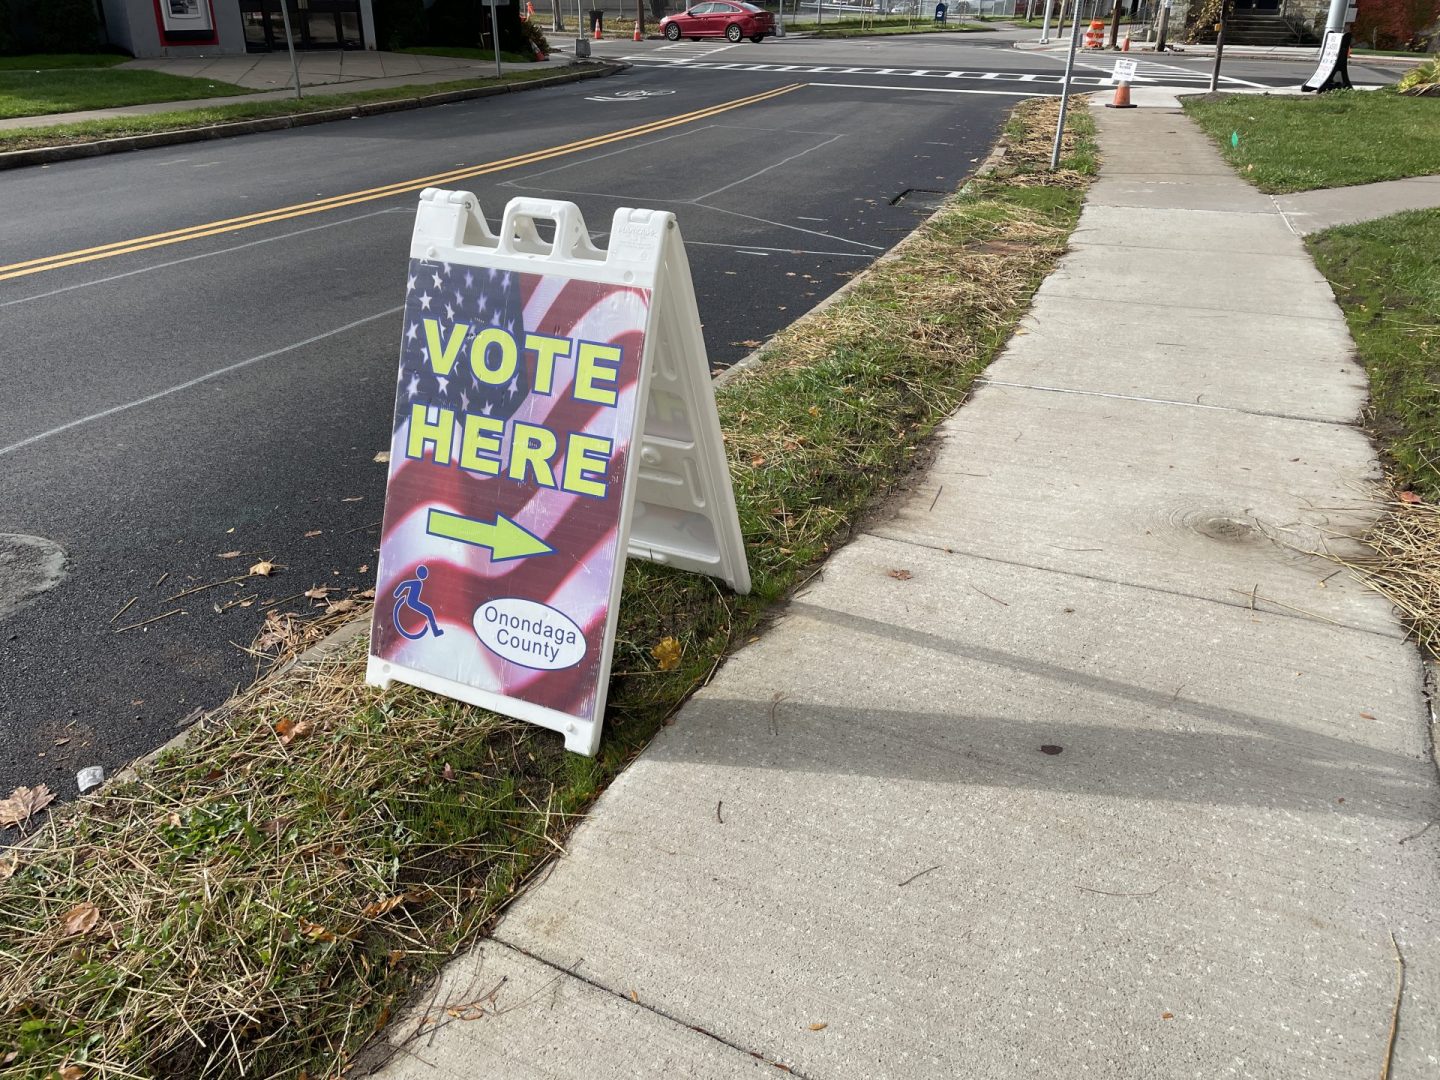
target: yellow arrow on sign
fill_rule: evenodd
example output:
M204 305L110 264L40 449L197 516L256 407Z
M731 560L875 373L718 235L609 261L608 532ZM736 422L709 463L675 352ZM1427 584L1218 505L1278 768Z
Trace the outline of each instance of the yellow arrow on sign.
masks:
M504 515L497 514L496 521L490 523L432 508L428 511L427 530L429 534L489 549L494 562L553 553L554 549L543 540Z

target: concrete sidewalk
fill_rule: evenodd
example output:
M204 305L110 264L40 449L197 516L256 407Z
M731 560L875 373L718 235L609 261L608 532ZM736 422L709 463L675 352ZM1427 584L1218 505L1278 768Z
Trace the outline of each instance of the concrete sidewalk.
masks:
M132 60L117 66L117 70L152 70L185 77L211 79L260 91L249 94L0 119L0 130L43 127L105 119L294 98L293 80L288 55L281 53L229 56ZM380 52L350 52L330 50L297 53L302 94L330 96L403 86L430 86L442 83L494 77L495 61ZM542 63L501 63L505 73L551 69L560 71L578 62L572 55L555 54Z
M1386 602L1310 551L1366 524L1381 471L1357 420L1366 386L1329 288L1270 199L1239 180L1170 98L1157 108L1098 113L1104 162L1068 254L976 396L946 424L931 470L868 531L835 555L774 628L731 660L601 799L564 858L514 905L493 934L387 1033L397 1052L375 1076L555 1078L775 1076L774 1064L809 1080L873 1077L1344 1078L1378 1075L1386 1059L1403 953L1405 972L1391 1080L1433 1077L1440 1062L1440 828L1422 661Z

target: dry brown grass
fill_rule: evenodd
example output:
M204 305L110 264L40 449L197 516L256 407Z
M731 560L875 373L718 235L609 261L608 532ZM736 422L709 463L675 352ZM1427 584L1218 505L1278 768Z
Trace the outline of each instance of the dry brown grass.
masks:
M1392 602L1401 613L1420 645L1431 657L1440 658L1440 507L1421 502L1397 500L1385 505L1381 517L1361 540L1374 553L1366 558L1342 560L1351 571Z

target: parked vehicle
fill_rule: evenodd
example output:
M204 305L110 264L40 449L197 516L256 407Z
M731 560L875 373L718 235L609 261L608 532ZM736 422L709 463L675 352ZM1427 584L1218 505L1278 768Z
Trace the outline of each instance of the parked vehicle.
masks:
M667 39L677 41L682 38L723 37L732 42L741 42L745 37L756 43L775 34L774 14L742 0L704 0L679 13L667 17L661 21L661 29Z

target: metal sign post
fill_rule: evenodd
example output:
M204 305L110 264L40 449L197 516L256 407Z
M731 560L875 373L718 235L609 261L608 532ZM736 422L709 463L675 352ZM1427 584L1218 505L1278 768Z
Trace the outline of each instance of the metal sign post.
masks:
M490 16L492 35L492 43L497 74L497 78L503 78L503 72L501 64L497 9L498 0L481 0L484 4L490 8Z
M1060 113L1055 134L1050 165L1052 171L1058 168L1060 158L1062 141L1068 106L1068 97L1070 90L1079 38L1079 28L1081 22L1079 0L1076 0L1071 40L1063 80Z
M291 26L288 13L289 0L281 0L280 6L289 57L292 69L292 75L294 82L296 100L302 97L301 88Z
M1050 40L1049 36L1051 9L1053 0L1043 0L1045 6L1043 15L1042 24L1041 35L1039 39L1039 44L1048 44Z
M1212 94L1218 90L1229 6L1229 0L1222 0L1220 15L1220 21L1217 27L1217 34L1216 49L1209 90Z

